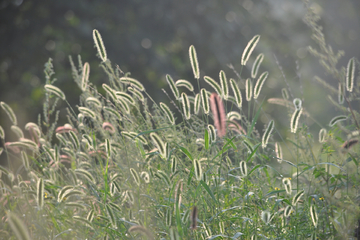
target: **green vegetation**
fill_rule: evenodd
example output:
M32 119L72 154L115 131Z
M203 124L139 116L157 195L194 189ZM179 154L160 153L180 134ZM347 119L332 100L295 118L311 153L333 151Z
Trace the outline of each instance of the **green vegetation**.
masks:
M339 100L331 100L340 112L314 137L303 120L311 115L303 108L301 98L289 99L288 89L282 90L283 98L267 101L260 94L269 72L261 70L261 62L266 55L253 56L252 52L261 38L257 35L250 39L241 58L241 64L246 65L249 58L256 58L250 79L241 78L245 68L235 74L239 78L227 80L227 71L220 71L219 79L201 75L201 66L194 46L189 47L189 67L193 71L194 79L174 81L170 75L165 76L171 90L167 92L171 105L154 102L142 84L109 60L99 31L93 30L93 39L101 62L100 67L109 77L101 87L92 84L90 66L79 58L77 67L71 60L72 74L75 82L82 91L79 106L70 106L63 91L57 86L51 59L45 65L46 82L44 87L45 97L43 113L39 115L37 123L28 122L23 131L17 124L17 118L9 105L1 101L1 108L8 116L13 125L10 130L19 138L15 142L6 142L6 132L0 126L0 139L5 143L1 154L6 154L9 168L0 167L0 213L3 217L0 223L0 238L8 239L115 239L353 239L360 212L359 203L359 126L360 114L352 107L358 99L360 89L357 77L360 62L355 58L351 58L347 67L335 68L341 54L336 54L326 43L316 15L309 9L306 21L319 48L309 50L339 83L338 89L322 81ZM262 110L263 104L278 104L286 107L288 112L288 135L284 137L278 133L276 116L269 116ZM60 112L56 106L61 101L67 102L67 123L61 126L57 124ZM268 123L260 128L257 123L260 117L268 118ZM200 81L206 82L212 90L200 89ZM247 105L247 111L243 111L243 105Z

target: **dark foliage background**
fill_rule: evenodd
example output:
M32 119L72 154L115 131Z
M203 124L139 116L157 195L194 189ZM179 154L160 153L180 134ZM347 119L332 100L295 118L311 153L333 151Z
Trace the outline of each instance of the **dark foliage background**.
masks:
M160 89L169 90L165 80L165 74L171 74L175 80L181 78L193 81L192 73L188 58L188 48L192 43L196 48L202 73L218 79L219 70L225 70L229 79L237 77L227 64L232 64L239 71L241 54L247 43L254 35L260 34L262 38L242 76L248 77L252 62L259 53L265 53L265 59L260 71L270 71L270 76L262 93L262 98L281 97L281 88L286 86L275 60L275 55L283 69L295 97L305 98L303 105L322 124L327 124L334 110L330 105L325 103L326 92L312 80L316 74L334 84L335 80L326 75L316 59L306 52L306 46L315 44L310 38L311 32L302 19L306 11L303 2L298 0L227 0L197 0L172 1L154 0L149 1L133 0L76 0L2 0L0 6L0 101L4 101L10 105L18 116L19 126L23 127L29 121L37 122L37 117L42 111L44 77L43 66L52 57L58 81L54 84L63 90L72 106L77 104L80 91L72 81L68 54L77 62L77 55L81 55L83 62L89 62L91 67L90 81L99 86L107 81L107 77L98 66L100 62L97 57L92 38L92 29L98 29L102 36L107 50L108 56L114 64L118 64L124 72L131 72L131 76L141 81L156 101L167 101L166 96ZM346 54L339 64L346 66L348 59L354 56L359 58L359 52L360 2L356 0L319 0L309 3L322 18L321 23L329 43L336 50L345 50ZM276 106L265 106L269 114L285 119L278 123L287 129L288 121L283 108ZM8 131L10 123L5 113L0 110L0 125ZM6 141L14 140L9 130ZM60 108L65 109L65 103L61 103ZM319 126L315 125L313 130L319 130Z

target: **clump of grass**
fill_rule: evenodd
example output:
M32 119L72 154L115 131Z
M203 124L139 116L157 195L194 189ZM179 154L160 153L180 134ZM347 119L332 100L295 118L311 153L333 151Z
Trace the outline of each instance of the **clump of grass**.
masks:
M181 117L177 119L168 105L154 102L142 84L113 66L107 55L101 35L97 30L93 31L94 43L101 61L101 67L109 77L99 92L89 81L90 67L79 58L79 68L70 58L74 80L82 90L78 109L69 106L67 113L68 122L61 127L57 122L60 114L57 108L58 101L66 101L66 95L56 86L51 59L45 66L46 75L44 111L37 123L28 123L25 127L33 138L26 139L10 106L1 101L1 106L13 124L12 130L19 138L14 142L6 142L5 132L0 126L0 137L5 147L0 152L7 155L9 168L0 167L0 212L5 218L0 223L0 238L41 239L215 239L308 239L351 238L359 215L359 148L358 144L359 130L358 122L360 114L351 106L360 90L354 81L358 62L355 57L350 60L346 71L335 67L340 54L335 55L326 44L321 29L316 22L318 18L310 10L305 20L312 30L320 50L309 49L348 92L342 95L346 107L336 102L340 113L330 120L328 126L320 126L319 141L310 134L301 117L311 116L303 108L301 99L292 99L285 88L280 93L284 98L271 98L268 102L287 107L289 112L289 135L285 141L277 134L275 117L269 121L261 137L256 124L262 111L261 89L270 72L266 71L255 79L265 56L261 53L257 55L249 77L245 83L245 94L247 102L243 104L239 77L230 79L231 93L229 89L225 71L220 71L219 78L220 84L210 76L203 76L204 81L217 93L210 93L205 87L196 93L192 84L202 82L195 46L189 48L190 65L194 74L195 81L182 79L175 82L170 75L166 75L175 109ZM246 65L261 37L257 34L245 48L240 65ZM338 93L337 88L327 85L333 95ZM242 109L245 104L249 110L247 115Z

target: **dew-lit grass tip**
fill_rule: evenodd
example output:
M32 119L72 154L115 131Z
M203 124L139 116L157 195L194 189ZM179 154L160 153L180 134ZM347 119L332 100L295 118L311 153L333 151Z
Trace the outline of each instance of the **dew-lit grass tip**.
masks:
M177 99L179 99L180 95L179 91L172 78L168 73L166 76L166 79L172 92L173 92L174 97Z
M257 99L264 84L268 76L268 72L267 71L263 73L262 73L258 79L255 85L254 90L254 99Z
M93 39L99 55L102 61L105 62L106 62L107 58L107 55L105 47L101 36L98 30L94 29L93 32Z
M46 84L44 87L46 91L53 94L63 100L65 100L66 99L65 95L62 90L59 89L59 88L49 84Z
M269 120L271 121L269 122L267 127L263 135L262 140L262 148L265 148L267 146L268 142L269 139L274 128L274 122L273 120Z
M222 93L220 85L212 78L208 76L204 76L204 78L205 82L206 82L214 89L217 94L221 96L221 94L222 96L221 91Z
M195 80L200 78L200 73L198 61L197 56L196 50L194 46L192 44L189 48L189 55L190 61L192 68Z
M161 102L160 103L160 107L165 114L172 125L176 124L175 123L175 120L173 114L170 109L165 103Z
M246 65L246 64L252 53L258 42L260 38L260 35L255 35L248 43L243 52L241 60L241 65Z
M230 85L233 91L235 98L236 103L239 109L240 108L242 107L242 96L240 90L237 85L237 84L234 79L231 78L230 81Z
M225 72L222 69L219 74L220 84L221 84L222 96L225 99L227 99L229 95L228 84Z
M246 99L248 101L250 101L252 97L252 80L249 78L248 78L245 83L245 87Z
M202 88L200 92L201 92L201 97L203 109L205 114L209 114L210 109L209 104L209 100L206 89L204 88Z
M187 94L183 92L181 95L182 103L185 119L187 120L191 118L191 109L189 100Z
M351 58L348 63L346 73L346 88L348 92L352 92L353 90L354 81L355 69L355 58Z

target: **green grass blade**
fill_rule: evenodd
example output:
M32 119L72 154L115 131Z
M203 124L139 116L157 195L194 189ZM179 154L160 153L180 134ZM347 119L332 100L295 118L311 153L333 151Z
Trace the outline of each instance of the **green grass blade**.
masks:
M264 100L263 100L260 105L260 106L255 115L249 130L247 134L247 136L250 136L255 125L260 114Z
M246 161L247 162L249 162L253 156L256 152L258 148L259 148L261 143L257 143L259 144L255 145L256 147L255 148L248 157Z
M193 158L189 151L185 148L180 146L179 145L180 150L189 157L189 159L193 161Z
M207 129L205 129L205 134L204 138L205 142L205 149L208 150L209 148L209 134Z
M181 239L183 238L183 234L182 223L180 214L180 210L178 204L176 204L175 208L176 214L175 212L176 216L175 215L176 219L176 224L178 232L180 235Z
M217 202L213 193L207 184L202 180L200 180L200 182L201 184L211 197L214 201L214 202L218 203Z
M260 167L262 166L259 164L255 166L248 174L249 177L254 171Z

